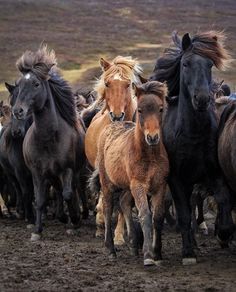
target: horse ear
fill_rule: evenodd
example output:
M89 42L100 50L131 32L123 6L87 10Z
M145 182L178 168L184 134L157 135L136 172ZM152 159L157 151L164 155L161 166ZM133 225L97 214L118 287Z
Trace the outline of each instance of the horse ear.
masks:
M14 89L15 89L16 86L14 85L8 84L10 83L5 82L5 86L7 90L8 90L10 94L12 94Z
M110 68L111 64L107 61L105 59L101 58L100 60L100 64L104 72L105 71L106 71Z
M132 83L132 87L134 91L135 96L138 98L139 97L141 92L141 88L139 87L134 83Z
M139 74L138 76L142 84L146 83L147 81L148 83L148 79Z
M187 33L183 36L182 41L182 47L183 51L186 51L192 44L192 43L189 33Z

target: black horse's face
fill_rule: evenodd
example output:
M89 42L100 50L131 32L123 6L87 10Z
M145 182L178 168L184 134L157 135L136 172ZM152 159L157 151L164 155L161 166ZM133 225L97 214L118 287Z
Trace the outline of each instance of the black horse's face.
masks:
M213 63L210 59L202 57L198 55L190 53L185 54L187 55L183 55L181 62L181 72L182 80L189 93L193 107L197 111L206 111L210 103L210 94L211 74Z
M13 112L14 116L18 119L26 119L26 117L30 115L33 111L40 111L43 107L46 101L47 97L47 93L45 83L46 81L43 80L39 78L34 74L32 72L28 72L30 73L27 73L20 79L18 84L19 88L19 92L14 106L13 107Z

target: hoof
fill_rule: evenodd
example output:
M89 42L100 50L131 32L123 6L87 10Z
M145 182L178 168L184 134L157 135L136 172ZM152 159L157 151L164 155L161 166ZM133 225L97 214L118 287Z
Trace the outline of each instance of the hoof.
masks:
M30 230L31 229L33 229L35 225L33 224L28 224L27 223L26 228Z
M76 229L67 229L66 232L67 235L72 236L76 235L77 233Z
M217 239L222 249L227 248L229 248L229 241L227 241L221 240L217 235Z
M130 248L130 252L132 256L138 256L139 255L138 248Z
M68 222L68 216L66 214L62 214L64 215L58 216L58 220L62 223L67 224Z
M182 264L185 266L190 265L195 265L197 263L196 258L183 258L182 260Z
M124 239L115 239L114 237L114 245L119 246L121 246L125 244L125 243Z
M154 260L152 259L145 259L144 262L144 266L154 266L155 264Z
M24 215L20 213L16 212L16 218L21 220L24 219Z
M108 260L112 260L111 261L116 259L116 254L114 253L110 253L108 257L110 259Z
M72 198L72 192L70 191L66 191L62 193L62 195L65 201L70 201Z
M162 266L163 264L163 260L155 260L154 262L156 266Z
M36 233L32 233L31 236L31 241L34 242L39 241L41 239L41 235Z
M208 228L205 221L204 221L199 225L199 229L204 235L208 235Z
M104 238L104 230L102 229L97 229L95 234L96 238Z

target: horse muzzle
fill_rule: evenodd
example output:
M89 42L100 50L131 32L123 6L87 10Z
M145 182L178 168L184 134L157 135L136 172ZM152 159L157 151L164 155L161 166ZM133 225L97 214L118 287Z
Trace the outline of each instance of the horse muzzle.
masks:
M119 121L120 121L120 122L124 120L125 114L124 112L120 113L122 114L118 116L114 114L114 113L110 111L109 116L110 114L110 118L112 122Z
M13 106L13 112L12 110L13 115L16 119L21 120L25 119L27 114L25 112L23 109L24 108L14 108Z
M159 135L157 134L153 135L147 134L146 136L145 134L145 139L148 145L150 146L157 145L159 143L160 139Z
M208 96L202 96L194 95L193 100L192 102L195 109L196 110L200 112L208 111L207 110L210 104L210 97Z

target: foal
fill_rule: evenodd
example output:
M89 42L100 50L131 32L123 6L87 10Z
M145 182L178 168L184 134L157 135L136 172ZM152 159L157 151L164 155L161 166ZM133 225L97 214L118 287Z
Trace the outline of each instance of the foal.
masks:
M103 201L103 205L105 220L105 245L109 250L112 256L116 256L111 228L112 204L112 193L118 189L129 191L132 195L139 213L139 217L144 235L144 243L143 247L144 255L144 265L150 265L154 264L154 260L161 260L161 233L163 221L164 207L164 197L166 189L166 178L168 175L169 167L167 155L162 140L161 128L162 114L165 103L165 97L167 94L167 88L165 84L153 81L145 84L139 87L134 86L138 102L138 109L136 115L136 124L131 122L117 123L113 123L106 127L100 137L98 148L98 155L97 160L101 186L101 189L104 195ZM135 249L137 249L137 243L134 237L135 233L132 219L131 208L126 206L121 205L126 222L131 245ZM148 202L147 194L151 194L154 234L153 242L154 252L152 249L152 217Z

